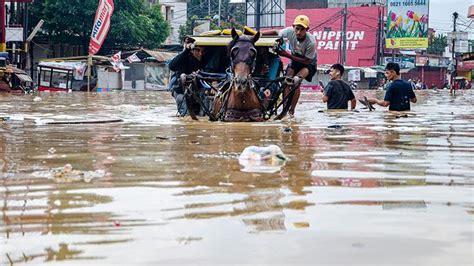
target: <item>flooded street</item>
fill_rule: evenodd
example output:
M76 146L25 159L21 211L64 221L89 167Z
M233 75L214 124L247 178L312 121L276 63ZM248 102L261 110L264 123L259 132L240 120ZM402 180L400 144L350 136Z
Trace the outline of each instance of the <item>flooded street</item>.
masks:
M418 101L407 114L389 112L380 107L374 112L318 112L325 109L320 92L307 92L301 96L294 120L259 123L221 123L177 118L174 100L165 92L129 92L20 95L0 94L0 116L10 118L0 122L0 203L2 207L0 225L0 265L86 265L251 264L426 265L472 265L474 261L473 241L474 191L474 92L463 91L452 97L448 91L417 91ZM289 159L285 164L264 168L239 164L239 155L248 145L265 146L277 144ZM47 124L53 121L99 120L97 119L123 119L120 123L96 124ZM382 91L356 91L356 96L384 96Z

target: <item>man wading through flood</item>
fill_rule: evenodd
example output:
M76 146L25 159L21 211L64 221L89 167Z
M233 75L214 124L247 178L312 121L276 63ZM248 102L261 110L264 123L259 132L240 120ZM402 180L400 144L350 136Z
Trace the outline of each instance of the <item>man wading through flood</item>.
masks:
M376 103L381 106L385 107L389 106L390 111L410 111L410 102L414 103L418 102L416 96L410 83L401 79L400 76L400 66L396 63L387 63L385 70L385 77L391 82L387 87L385 95L384 100L380 100L373 98L367 100L372 104Z
M289 58L291 61L286 71L286 75L290 77L297 77L298 83L304 79L310 83L316 72L316 42L314 37L308 32L310 23L310 21L308 17L304 15L298 15L295 19L292 27L288 27L280 31L272 30L261 33L264 35L274 35L278 34L280 38L288 39L289 43L291 54L284 50L277 50L278 55ZM300 96L300 86L298 85L291 103L291 106L289 110L289 115L294 115L295 111L296 105ZM267 97L270 97L268 89L265 93ZM291 89L288 86L286 90Z
M350 87L347 83L342 80L342 77L345 71L344 67L340 64L334 64L330 69L329 75L331 80L324 89L324 95L322 99L327 105L327 109L342 109L347 110L349 100L351 103L351 110L354 110L356 106L356 102L355 97Z

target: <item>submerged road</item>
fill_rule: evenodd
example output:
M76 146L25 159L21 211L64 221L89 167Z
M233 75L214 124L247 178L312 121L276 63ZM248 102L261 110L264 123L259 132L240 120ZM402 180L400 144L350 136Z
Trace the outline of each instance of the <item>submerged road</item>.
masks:
M165 92L129 92L20 95L0 94L0 117L9 117L0 122L0 202L1 206L0 233L0 265L60 265L83 264L92 265L245 264L298 265L472 265L474 261L473 241L474 189L474 92L463 91L452 97L448 91L417 91L419 102L407 113L392 113L379 106L375 112L318 112L325 109L319 92L303 93L294 119L261 123L221 123L177 118L173 99ZM277 144L290 159L287 163L262 166L257 164L241 165L237 157L248 145L265 146ZM54 122L94 121L98 120L123 120L104 124L54 124ZM356 91L356 96L384 96L382 91Z

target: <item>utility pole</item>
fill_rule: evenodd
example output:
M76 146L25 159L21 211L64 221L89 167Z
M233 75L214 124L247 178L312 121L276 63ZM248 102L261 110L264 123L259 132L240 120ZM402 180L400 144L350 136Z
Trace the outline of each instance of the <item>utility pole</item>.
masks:
M457 21L459 14L456 12L453 13L453 18L454 24L452 36L452 57L454 65L454 67L453 71L451 75L451 92L455 91L454 90L454 86L455 78L457 74L457 66L458 62L457 61L455 45L456 45L456 31Z
M348 11L347 8L347 4L346 2L343 12L344 12L343 23L343 36L342 43L343 41L342 48L342 65L346 65L347 49L347 15Z
M218 3L218 26L221 27L221 0L219 0Z
M255 27L258 32L260 29L260 25L261 9L261 0L254 0L256 1L256 5L255 20Z
M5 10L5 0L0 0L0 35L1 33L0 40L0 52L6 52L6 28L5 21L6 17Z
M211 0L208 0L208 16L212 15L211 14Z

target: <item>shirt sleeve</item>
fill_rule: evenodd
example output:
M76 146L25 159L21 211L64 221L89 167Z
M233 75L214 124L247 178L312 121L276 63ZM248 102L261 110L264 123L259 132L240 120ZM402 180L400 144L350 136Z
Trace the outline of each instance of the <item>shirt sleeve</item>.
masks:
M286 27L288 28L283 29L279 32L278 36L284 38L289 38L291 33L293 29L290 27Z
M171 60L168 65L169 69L173 71L179 71L180 68L183 68L184 65L186 65L187 59L192 55L190 51L187 49L180 53Z
M385 94L384 101L386 101L391 102L391 101L393 94L393 87L392 89L393 82L387 86L387 89Z

